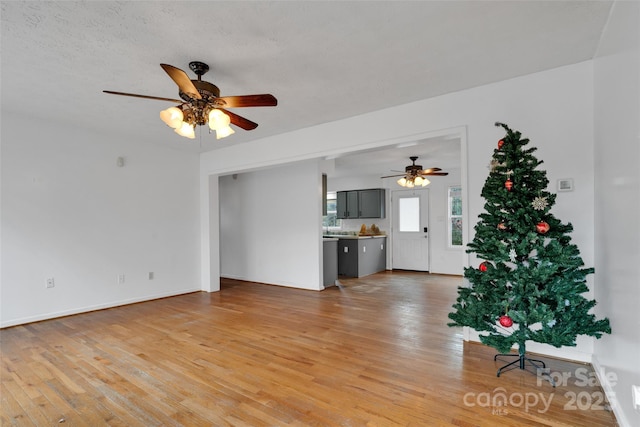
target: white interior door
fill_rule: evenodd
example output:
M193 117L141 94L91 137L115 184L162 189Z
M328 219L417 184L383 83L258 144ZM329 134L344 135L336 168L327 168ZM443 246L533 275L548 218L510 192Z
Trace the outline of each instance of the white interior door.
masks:
M413 189L409 190L393 190L392 195L393 212L392 237L392 269L399 269L421 271L429 271L429 249L428 226L428 189Z

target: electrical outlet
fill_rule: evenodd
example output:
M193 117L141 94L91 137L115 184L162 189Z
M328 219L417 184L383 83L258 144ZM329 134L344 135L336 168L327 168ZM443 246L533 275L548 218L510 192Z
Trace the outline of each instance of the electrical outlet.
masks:
M154 272L149 272L148 275L148 280L153 280L154 278Z
M53 277L46 279L46 288L51 288L55 287L55 282Z
M118 284L122 284L125 283L125 274L119 274L117 278L117 282Z
M640 386L636 385L632 385L633 404L636 411L640 411Z

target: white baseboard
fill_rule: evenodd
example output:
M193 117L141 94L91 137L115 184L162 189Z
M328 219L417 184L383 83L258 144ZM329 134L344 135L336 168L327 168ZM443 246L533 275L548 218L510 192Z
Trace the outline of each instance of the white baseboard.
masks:
M201 291L198 287L193 289L187 289L165 293L146 296L101 304L85 307L43 314L5 321L0 323L0 329L15 326L67 316L105 309L142 302L174 296Z
M277 286L285 287L308 290L324 290L324 286L318 287L312 287L306 284L295 283L283 280L274 280L264 279L260 280L252 279L248 277L244 276L240 276L232 274L220 273L221 280L223 278L241 281Z
M592 363L592 354L579 350L574 347L566 347L568 346L557 348L549 345L528 341L526 351L536 354L579 362L588 363ZM467 341L480 342L480 334L476 331L468 327L464 327L463 334L463 338ZM517 345L512 348L517 350Z

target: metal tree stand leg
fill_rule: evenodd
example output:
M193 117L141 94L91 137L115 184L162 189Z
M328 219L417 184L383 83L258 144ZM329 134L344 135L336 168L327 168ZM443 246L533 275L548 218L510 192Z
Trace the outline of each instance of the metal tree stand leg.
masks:
M498 357L516 357L516 359L498 369L497 373L497 377L499 377L503 371L508 371L517 368L539 375L541 373L546 376L547 379L555 389L556 386L555 381L546 371L541 371L547 367L543 361L526 357L524 350L522 353L516 354L496 354L494 357L494 361L498 361ZM533 372L525 368L527 363L535 368L537 372Z

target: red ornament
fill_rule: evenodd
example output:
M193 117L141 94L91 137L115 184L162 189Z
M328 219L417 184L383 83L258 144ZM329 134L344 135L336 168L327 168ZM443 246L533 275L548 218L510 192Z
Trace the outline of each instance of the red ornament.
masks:
M505 142L503 139L500 139L498 142L498 149L501 149Z
M506 224L502 222L498 224L497 227L500 230L506 230L507 228Z
M550 228L549 224L543 221L542 221L537 224L536 225L536 229L538 233L543 234L547 233L548 232Z
M511 191L513 187L513 182L509 179L508 178L505 182L505 188L509 191Z
M513 321L509 316L505 315L504 315L499 318L499 323L504 327L510 327L513 325Z
M486 272L488 268L488 266L486 262L482 262L479 266L479 270L482 272Z

